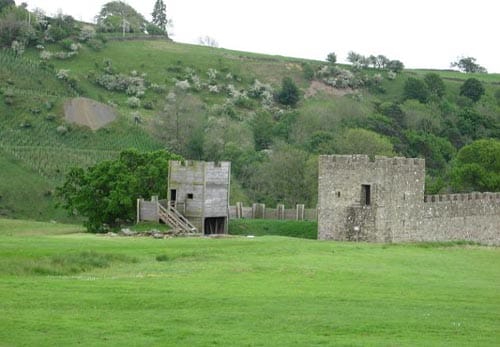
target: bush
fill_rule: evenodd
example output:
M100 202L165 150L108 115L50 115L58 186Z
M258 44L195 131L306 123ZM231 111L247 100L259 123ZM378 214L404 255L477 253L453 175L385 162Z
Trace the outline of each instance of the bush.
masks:
M404 87L403 96L406 99L414 99L419 101L422 103L426 103L429 98L429 92L425 83L421 80L411 77L406 80Z
M132 96L133 97L129 97L126 102L129 107L133 108L137 108L141 106L141 102L139 98Z
M282 81L282 86L280 91L278 92L276 97L278 102L284 105L295 107L298 102L300 97L298 88L293 80L289 77L285 77Z
M481 98L484 93L485 93L485 89L481 82L478 80L474 78L469 78L461 85L460 90L460 95L468 98L474 102L478 102Z

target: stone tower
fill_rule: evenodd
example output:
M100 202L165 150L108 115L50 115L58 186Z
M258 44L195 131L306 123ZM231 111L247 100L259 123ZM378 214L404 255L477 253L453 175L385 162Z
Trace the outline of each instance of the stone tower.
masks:
M230 162L217 162L187 161L183 162L179 161L169 161L169 175L168 179L169 187L168 197L169 203L185 216L197 229L200 233L207 234L216 234L227 233L229 212L230 172Z
M374 160L365 155L333 155L331 156L320 156L319 162L318 213L318 239L324 239L386 242L410 240L417 231L424 201L425 169L424 159L391 158L375 156Z

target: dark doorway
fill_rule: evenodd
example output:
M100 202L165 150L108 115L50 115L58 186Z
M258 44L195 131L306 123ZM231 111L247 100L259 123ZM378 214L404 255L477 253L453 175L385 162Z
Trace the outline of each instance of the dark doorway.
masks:
M216 234L224 234L225 232L226 217L212 217L210 218L205 218L204 225L204 233L205 235Z
M174 189L170 190L170 200L171 202L175 202L176 200L176 191L177 190Z
M368 206L371 204L371 186L369 185L362 185L361 198L361 205Z

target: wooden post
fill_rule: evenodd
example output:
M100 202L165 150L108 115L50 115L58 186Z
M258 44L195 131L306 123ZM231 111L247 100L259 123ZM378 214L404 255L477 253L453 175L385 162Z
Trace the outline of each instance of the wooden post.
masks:
M137 203L136 216L137 216L136 220L136 224L138 224L141 220L141 206L143 199L137 199Z
M160 218L159 216L160 212L159 210L159 206L158 195L157 197L156 195L151 197L151 202L156 202L156 222L158 223L160 222Z
M300 221L304 220L304 215L305 205L303 204L297 204L296 207L296 220Z
M280 220L284 220L285 218L285 208L284 204L278 204L277 207L277 219Z
M243 204L241 202L237 202L236 205L236 219L241 219L243 216Z

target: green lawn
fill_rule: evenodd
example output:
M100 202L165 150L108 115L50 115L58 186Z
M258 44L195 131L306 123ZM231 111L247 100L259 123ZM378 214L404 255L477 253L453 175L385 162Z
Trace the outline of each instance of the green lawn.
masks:
M80 227L4 220L0 222L0 345L140 345L205 346L209 345L244 346L346 345L353 346L445 346L498 345L500 338L499 324L500 312L500 254L499 249L475 246L396 245L326 242L274 236L213 238L181 238L161 240L141 238L117 238L75 233Z

